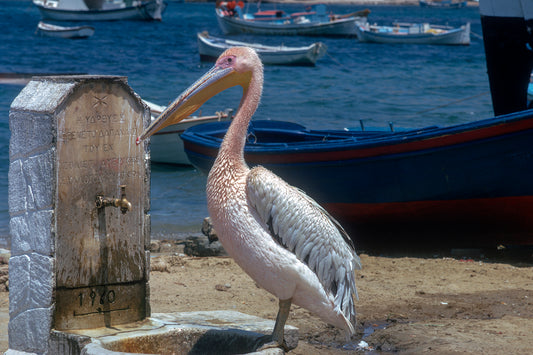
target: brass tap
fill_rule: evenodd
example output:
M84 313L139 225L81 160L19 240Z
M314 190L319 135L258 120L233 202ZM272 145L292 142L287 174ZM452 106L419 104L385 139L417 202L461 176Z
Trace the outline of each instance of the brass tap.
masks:
M109 206L121 208L120 209L123 215L132 209L131 203L127 200L125 191L126 185L120 185L121 191L121 199L105 197L99 193L96 197L96 206L98 209L103 208Z

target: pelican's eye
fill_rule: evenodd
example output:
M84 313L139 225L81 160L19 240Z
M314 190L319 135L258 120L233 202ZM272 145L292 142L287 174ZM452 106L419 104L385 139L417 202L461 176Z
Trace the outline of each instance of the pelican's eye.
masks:
M227 56L223 58L217 63L219 67L223 68L227 68L233 66L236 60L236 57L234 56Z

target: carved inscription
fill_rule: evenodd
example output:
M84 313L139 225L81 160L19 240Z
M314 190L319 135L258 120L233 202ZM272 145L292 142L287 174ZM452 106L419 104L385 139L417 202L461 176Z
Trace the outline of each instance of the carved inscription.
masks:
M91 308L99 305L102 307L105 305L110 305L114 303L116 299L116 293L113 289L109 290L104 290L99 293L96 289L90 289L87 296L87 292L80 292L78 295L80 308L83 308L85 304L90 304ZM97 312L101 312L104 310L101 307L97 308ZM78 313L78 315L86 315L83 313ZM76 312L73 314L76 315Z
M57 188L58 202L56 210L57 218L56 259L57 270L56 313L55 321L56 329L76 329L89 326L106 326L139 320L145 317L146 260L144 230L144 205L141 198L145 196L146 178L143 148L134 143L143 126L144 108L128 97L128 93L119 84L93 84L83 88L58 116L57 131ZM125 191L132 208L125 214L113 207L98 209L95 203L97 195L120 199L120 188L122 184L126 186Z
M117 285L97 286L73 289L61 289L57 290L57 303L61 304L62 308L56 308L56 329L80 329L82 328L110 326L113 324L120 324L131 321L132 315L141 320L146 314L146 308L144 302L146 286L141 283L128 285Z

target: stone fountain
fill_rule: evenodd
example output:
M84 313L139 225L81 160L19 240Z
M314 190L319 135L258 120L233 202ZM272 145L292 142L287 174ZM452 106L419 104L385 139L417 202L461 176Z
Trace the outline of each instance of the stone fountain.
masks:
M111 76L60 76L34 78L13 101L10 112L11 139L10 143L9 204L12 247L9 265L10 295L9 349L5 354L87 354L154 353L161 354L244 353L253 351L255 342L261 335L271 333L273 322L231 311L150 314L149 289L150 254L150 174L148 145L135 145L136 136L151 122L149 109L128 85L126 78ZM297 329L287 326L286 333L288 346L296 347L298 339Z

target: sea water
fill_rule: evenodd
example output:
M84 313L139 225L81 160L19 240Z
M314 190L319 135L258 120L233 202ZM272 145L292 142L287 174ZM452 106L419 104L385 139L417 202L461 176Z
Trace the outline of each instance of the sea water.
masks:
M397 127L446 126L490 117L492 113L478 9L474 7L455 10L422 8L415 6L378 6L332 5L329 10L340 14L370 8L369 22L389 25L395 22L426 22L443 25L459 26L471 21L472 42L469 46L393 45L362 43L352 38L288 37L237 35L230 38L267 44L304 45L320 41L328 46L327 54L312 67L265 66L265 80L263 97L255 118L293 121L311 128L340 129L359 125L359 120L364 120L366 126L387 128L390 121ZM143 99L165 106L212 66L199 61L196 32L207 31L214 36L222 36L215 17L214 3L187 3L169 2L161 22L122 21L89 23L95 27L95 34L89 39L74 40L40 37L34 33L41 14L30 1L0 1L0 73L83 73L127 76L129 84ZM152 165L152 234L154 238L170 238L198 232L207 213L205 193L206 176L189 167L157 166ZM9 244L8 182L9 154L9 106L24 86L0 84L0 210L0 247ZM201 114L207 114L238 106L242 90L233 88L219 95L204 105ZM261 4L263 10L276 8L291 12L305 11L304 5ZM250 6L250 11L255 11L256 4Z

